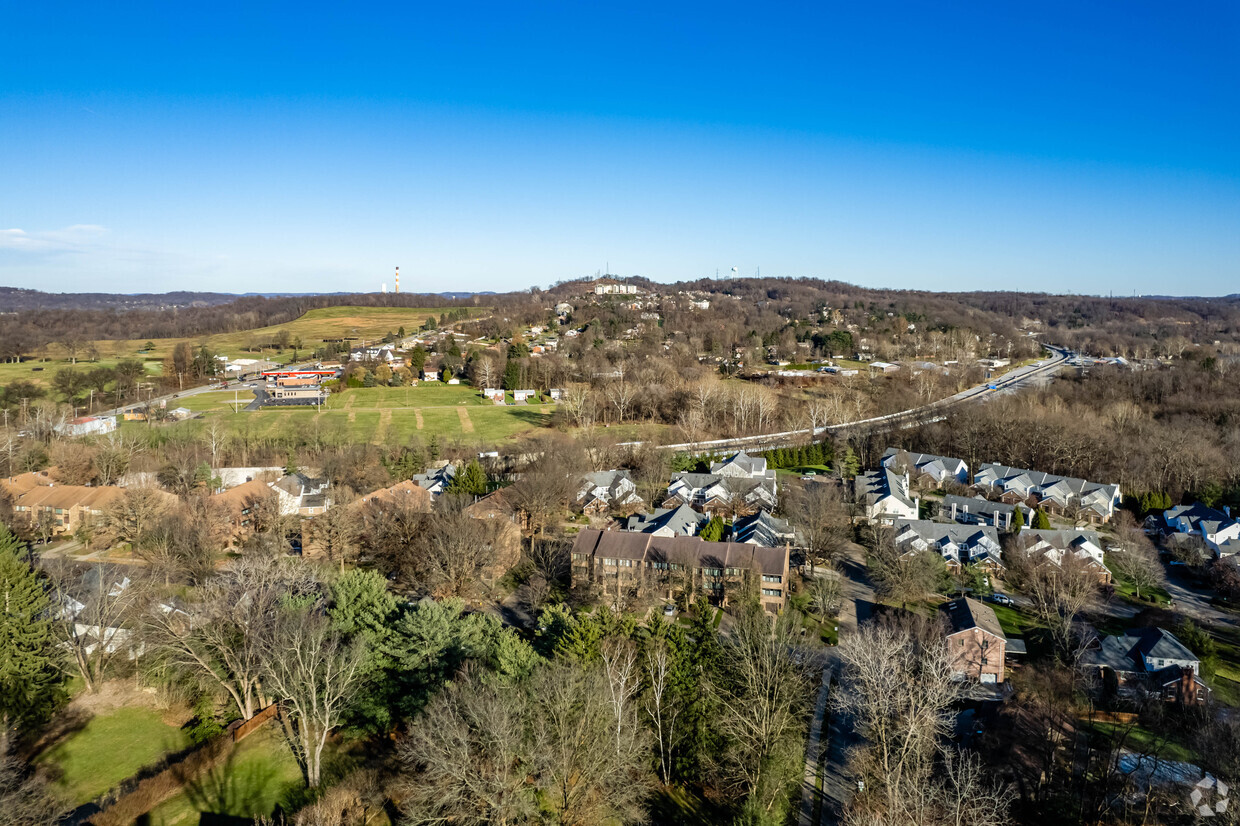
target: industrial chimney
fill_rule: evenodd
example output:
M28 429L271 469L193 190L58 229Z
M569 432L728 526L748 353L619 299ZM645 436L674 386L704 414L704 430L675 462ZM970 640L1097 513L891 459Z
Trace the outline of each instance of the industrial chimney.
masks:
M395 278L395 288L394 290L395 294L399 294L400 290L399 275L399 267L396 267Z

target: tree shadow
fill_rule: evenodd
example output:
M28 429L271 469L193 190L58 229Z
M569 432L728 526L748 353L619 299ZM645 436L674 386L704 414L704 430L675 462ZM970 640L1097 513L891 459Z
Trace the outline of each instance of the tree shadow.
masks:
M184 782L184 794L193 806L201 812L200 824L214 824L218 826L232 826L236 824L250 824L255 816L272 814L271 796L268 790L274 785L287 785L279 781L279 769L262 761L249 761L242 763L237 760L237 752L233 751L222 763L197 778Z

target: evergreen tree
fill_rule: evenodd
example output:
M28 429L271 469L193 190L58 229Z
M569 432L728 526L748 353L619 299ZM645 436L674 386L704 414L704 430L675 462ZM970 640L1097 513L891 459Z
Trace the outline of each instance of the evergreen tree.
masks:
M476 460L472 460L467 466L454 477L447 487L448 493L466 494L477 496L482 496L487 492L488 482L485 472Z
M1049 519L1045 513L1039 508L1034 511L1033 520L1033 529L1043 530L1050 529L1051 525Z
M845 478L854 478L860 473L861 467L860 461L851 447L848 447L841 463L841 470Z
M45 721L65 697L60 652L48 613L50 599L41 579L21 557L21 544L5 526L0 525L0 743L12 729L23 729Z
M1017 506L1011 522L1011 530L1013 534L1019 534L1025 524L1025 522L1022 508Z
M724 521L718 516L714 516L710 520L699 532L699 537L705 541L713 542L717 542L722 540L724 532Z

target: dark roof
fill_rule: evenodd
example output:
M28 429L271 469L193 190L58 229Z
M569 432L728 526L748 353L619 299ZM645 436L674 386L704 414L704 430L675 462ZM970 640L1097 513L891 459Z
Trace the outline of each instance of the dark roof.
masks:
M783 575L788 565L788 552L786 548L766 548L734 542L708 542L699 538L685 536L659 537L644 533L584 529L578 535L572 550L572 554L586 554L611 559L631 559L652 562L675 562L696 567L707 567L748 569L757 568L762 574Z
M940 605L940 609L946 615L951 626L952 634L976 628L1005 640L1006 636L992 608L985 604L967 597L963 597Z

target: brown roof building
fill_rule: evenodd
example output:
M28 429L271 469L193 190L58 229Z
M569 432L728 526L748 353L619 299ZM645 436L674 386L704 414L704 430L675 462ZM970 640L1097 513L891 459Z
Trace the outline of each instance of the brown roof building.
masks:
M992 607L966 596L943 604L939 607L946 617L949 625L947 636L948 651L954 672L986 684L1002 683L1005 679L1005 662L1007 639Z
M668 537L624 531L601 531L588 529L580 531L572 550L572 578L574 587L594 587L604 594L622 591L637 592L645 587L664 592L670 597L678 590L704 594L719 604L725 604L729 594L739 588L754 588L765 611L777 613L786 606L789 574L789 551L787 547L769 548L744 543L712 542L689 536Z

